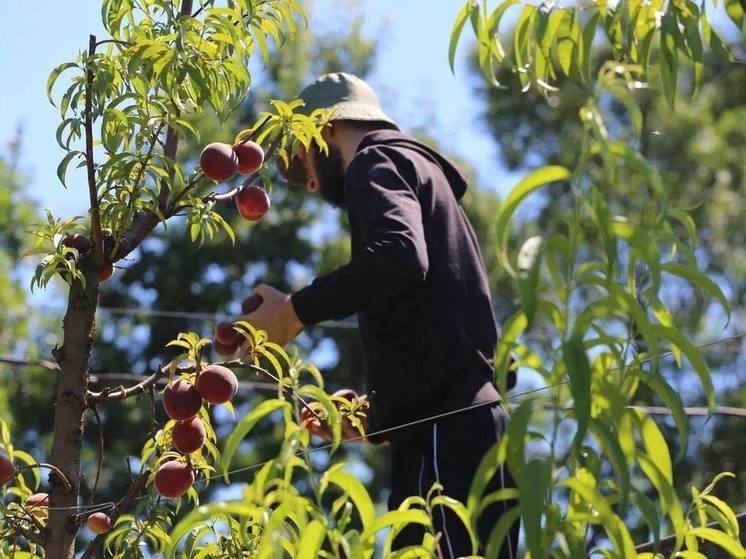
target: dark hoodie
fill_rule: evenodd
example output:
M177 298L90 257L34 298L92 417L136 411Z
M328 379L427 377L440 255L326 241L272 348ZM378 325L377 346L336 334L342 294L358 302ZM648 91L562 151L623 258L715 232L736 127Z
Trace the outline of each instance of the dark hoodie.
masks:
M493 355L498 335L493 314L487 278L477 239L460 203L467 186L463 174L437 152L399 131L380 130L365 134L346 172L345 200L351 226L352 256L349 263L323 276L291 297L299 320L308 325L357 313L365 356L367 388L371 401L369 432L389 427L437 412L469 404L479 388L493 379Z

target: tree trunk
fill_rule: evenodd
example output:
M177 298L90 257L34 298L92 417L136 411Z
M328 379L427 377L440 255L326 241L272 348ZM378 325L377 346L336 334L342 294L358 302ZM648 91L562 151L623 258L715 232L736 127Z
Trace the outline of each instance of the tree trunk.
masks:
M51 559L75 559L75 538L79 526L75 521L76 509L80 486L80 462L88 381L88 365L94 334L96 309L99 289L94 264L90 258L80 263L86 277L86 288L82 286L80 281L75 281L70 289L67 310L63 321L64 339L62 348L54 352L60 367L55 407L54 432L51 462L64 473L72 487L68 492L64 483L52 472L49 478L50 512L48 527L48 538L45 548L46 556ZM70 510L54 510L55 507L70 507Z

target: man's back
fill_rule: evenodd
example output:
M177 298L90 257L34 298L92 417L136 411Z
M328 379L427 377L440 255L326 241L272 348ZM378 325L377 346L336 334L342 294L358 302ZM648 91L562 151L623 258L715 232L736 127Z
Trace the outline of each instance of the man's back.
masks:
M381 130L366 134L346 174L346 198L352 232L352 257L364 257L366 252L384 253L394 288L380 289L380 294L359 311L360 329L368 367L368 391L372 399L371 430L420 417L445 405L444 396L449 396L454 405L466 404L481 386L492 378L492 356L497 338L486 273L476 238L460 203L467 186L462 173L436 152L405 134L395 131ZM365 289L377 290L379 286L369 282ZM443 384L454 382L450 389Z

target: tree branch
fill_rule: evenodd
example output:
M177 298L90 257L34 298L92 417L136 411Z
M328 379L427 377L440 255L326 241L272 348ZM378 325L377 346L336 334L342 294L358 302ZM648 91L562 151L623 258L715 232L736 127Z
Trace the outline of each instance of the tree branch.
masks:
M112 512L109 516L113 525L130 504L137 496L141 492L145 485L149 476L149 470L145 470L141 475L130 487L127 492L117 504ZM91 541L81 559L92 559L107 536L107 534L101 534Z
M98 197L96 183L95 164L93 150L93 112L92 105L94 73L90 66L97 45L95 35L89 35L88 66L86 84L85 107L85 139L86 153L87 175L91 215L91 227L95 245L95 260L97 268L100 269L104 262L103 249L103 238L100 218Z
M31 542L43 547L46 543L47 535L45 532L35 531L28 528L16 520L17 517L11 515L7 515L3 518L11 525L12 530L18 533Z

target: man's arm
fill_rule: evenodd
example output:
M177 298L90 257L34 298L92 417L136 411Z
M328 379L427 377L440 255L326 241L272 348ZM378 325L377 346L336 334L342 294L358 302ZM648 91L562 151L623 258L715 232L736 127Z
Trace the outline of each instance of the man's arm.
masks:
M348 170L347 206L352 227L362 235L364 249L352 258L350 262L325 275L318 277L308 286L292 295L291 302L297 316L304 325L311 325L325 320L342 318L355 313L363 307L384 299L392 293L423 281L429 265L420 206L415 190L417 186L412 178L406 181L401 172L383 150L373 148L356 157Z

